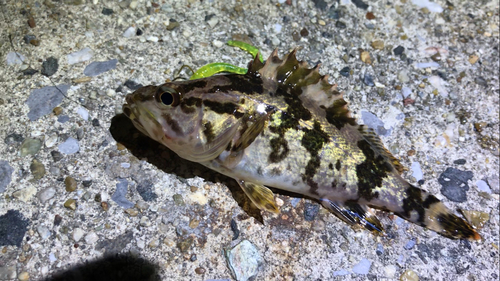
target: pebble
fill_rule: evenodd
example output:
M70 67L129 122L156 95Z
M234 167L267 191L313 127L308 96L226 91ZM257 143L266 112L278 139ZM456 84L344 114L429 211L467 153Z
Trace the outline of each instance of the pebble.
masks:
M304 205L304 219L307 221L313 221L316 217L319 212L320 208L319 204L306 202Z
M350 76L350 68L347 66L345 67L340 70L340 74L343 76L348 77Z
M7 161L3 160L0 160L0 193L3 193L8 185L9 185L12 179L12 174L14 170Z
M170 19L169 23L166 27L167 30L170 31L171 31L179 27L180 25L180 23L172 19Z
M343 29L347 27L345 23L341 21L337 21L335 24L335 27L341 29Z
M360 274L367 275L371 267L372 262L369 260L365 258L363 258L359 263L353 266L352 271L357 274Z
M112 9L108 8L103 8L101 12L103 15L112 15L114 12Z
M138 1L136 0L134 0L130 2L129 7L129 8L134 9L136 9L138 5Z
M468 58L469 63L474 64L478 61L479 57L476 55L473 55L469 56L469 60Z
M79 151L79 141L71 137L69 137L66 141L58 145L58 148L61 153L66 154L68 155L73 154Z
M408 241L404 247L407 250L411 250L416 244L416 240L414 239L410 239L412 240Z
M55 162L56 162L60 161L63 157L63 155L58 151L51 151L51 155L54 161Z
M379 257L380 256L384 253L384 249L383 245L379 243L380 244L377 244L376 253Z
M77 110L77 114L79 114L82 119L86 121L87 121L89 117L89 113L88 110L82 107L79 107Z
M407 269L400 277L399 280L402 281L418 281L419 279L418 275L413 271L411 269Z
M147 216L142 216L140 220L140 225L144 227L149 227L151 224L151 222Z
M159 37L155 36L150 36L146 38L146 42L147 41L155 43L159 41Z
M51 148L52 147L57 143L58 139L58 138L57 134L52 134L48 136L45 141L45 145L47 148Z
M67 55L68 64L70 65L82 62L87 61L91 59L93 55L93 51L89 48L85 48L81 50Z
M123 84L131 90L135 91L136 90L142 87L143 87L143 85L132 80L128 80Z
M372 62L370 55L368 51L362 51L360 54L360 58L364 63L371 64Z
M187 252L190 248L194 242L194 238L191 236L188 237L184 239L181 238L181 239L177 244L178 249L183 253Z
M71 210L75 210L77 206L76 205L76 200L74 199L69 199L64 203L64 207L67 208Z
M136 217L138 215L139 211L137 209L133 208L128 208L130 209L126 209L125 212L126 213L132 217Z
M438 68L440 67L439 63L435 62L424 62L420 63L416 63L415 66L418 68Z
M84 235L85 233L83 229L79 228L76 228L73 230L72 237L75 242L79 242Z
M24 141L24 137L20 134L14 133L10 133L12 134L7 135L4 140L5 144L10 145L12 145L20 143Z
M12 195L19 200L24 202L28 202L36 193L36 188L34 187L28 187L15 191Z
M426 9L430 12L441 13L443 12L443 8L437 3L435 2L431 2L428 0L412 0L412 2L415 6L416 5L421 8L428 8Z
M406 87L402 87L402 94L404 99L408 98L411 95L412 91L410 88L405 86Z
M482 180L478 180L477 182L476 180L476 184L479 190L483 192L485 192L489 194L493 193L492 192L489 186L486 182L487 181Z
M58 61L57 59L53 57L50 57L42 63L42 67L41 74L46 76L49 77L56 73L58 69Z
M9 245L16 246L20 248L24 237L27 231L28 226L31 222L23 216L18 210L9 210L0 216L0 229L4 230L8 230L8 235L0 235L0 245L5 246Z
M42 163L36 159L33 159L31 164L30 166L30 170L32 174L34 179L37 180L41 179L46 173L46 170L43 164L44 163Z
M85 236L85 242L88 244L93 244L97 241L99 237L98 236L95 232L91 231L93 232L91 232Z
M130 209L134 207L135 204L131 202L125 197L127 193L128 189L128 181L125 179L121 179L117 180L119 181L116 185L116 189L114 193L111 198L112 200L120 206L126 209Z
M416 162L412 162L411 166L412 176L417 180L415 181L419 181L423 179L423 173L421 169L419 162L414 161Z
M363 124L364 124L375 131L378 135L382 136L386 136L390 134L391 133L387 130L386 130L384 126L384 122L375 115L372 113L366 110L361 110L361 119L363 120Z
M408 72L405 70L400 71L397 75L398 79L401 83L406 83L410 81L410 79L408 75Z
M69 176L67 176L64 181L65 185L65 190L68 192L72 192L76 190L77 188L77 183L75 179Z
M18 276L18 280L21 281L28 281L30 278L29 273L25 271L23 272L21 272Z
M65 123L69 121L69 116L67 115L60 115L57 120L58 120L59 123Z
M227 261L229 267L235 279L244 281L251 280L255 279L262 264L263 260L258 250L252 243L247 240L244 240L232 248L228 249L227 247L225 250L225 254Z
M210 27L213 28L217 25L219 21L218 17L214 14L212 14L210 15L206 17L205 16L205 20Z
M396 56L402 55L405 50L405 48L401 46L398 46L394 49L393 50L394 55L398 55Z
M373 78L371 74L365 73L363 79L364 84L371 87L375 86L375 82L374 84Z
M31 92L26 102L30 110L27 115L30 120L34 121L45 115L51 113L54 108L61 103L66 94L70 87L71 86L64 84L56 86L50 86L44 87L40 89L36 89Z
M52 187L48 187L40 191L37 195L38 199L43 203L54 197L56 193L56 189Z
M336 276L342 276L351 274L348 270L342 269L341 270L335 271L333 273L334 278Z
M37 231L40 236L42 240L44 240L50 237L51 233L49 229L46 226L40 225L37 227Z
M449 167L439 176L438 181L442 185L441 192L445 197L454 202L465 202L467 199L466 193L469 189L468 181L473 178L473 173L470 171L464 171L450 167Z
M25 57L19 53L13 52L9 52L6 57L6 61L7 65L9 65L22 64L25 59Z
M83 74L90 77L94 77L111 70L116 68L118 60L116 59L111 59L111 60L99 62L96 61L91 63L85 67Z
M381 50L384 48L384 41L380 40L374 40L376 41L372 41L371 44L372 48L376 49Z
M136 33L136 28L132 26L128 28L127 28L122 35L123 37L128 38L133 37Z

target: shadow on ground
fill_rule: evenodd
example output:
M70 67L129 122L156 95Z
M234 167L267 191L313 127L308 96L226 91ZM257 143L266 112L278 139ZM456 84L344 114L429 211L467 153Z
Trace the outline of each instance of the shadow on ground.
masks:
M114 117L111 122L110 132L114 139L125 146L137 159L145 160L160 169L166 173L170 173L184 179L198 176L208 181L222 183L227 186L233 197L241 208L250 216L262 223L263 219L258 208L256 208L246 196L234 179L228 177L213 171L200 164L188 161L180 157L175 153L163 145L149 138L136 129L130 120L125 115L121 114Z
M79 265L62 272L56 273L43 281L98 281L102 280L109 281L135 281L139 280L150 281L157 281L161 280L159 272L159 266L144 259L136 257L130 254L126 254L122 255L116 255L108 256Z

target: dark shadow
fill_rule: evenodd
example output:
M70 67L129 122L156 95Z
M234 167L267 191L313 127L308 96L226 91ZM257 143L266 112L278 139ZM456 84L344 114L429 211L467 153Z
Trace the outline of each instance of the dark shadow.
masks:
M65 271L59 272L54 274L50 277L42 280L47 281L93 281L135 281L139 280L150 281L157 281L161 280L159 272L159 266L141 258L136 257L130 254L126 254L124 255L118 255L106 256L103 258L85 263L71 268Z
M235 180L211 170L200 164L191 162L180 157L175 153L163 145L146 136L136 129L130 120L125 115L121 114L112 118L110 129L110 133L116 141L122 144L137 158L148 162L165 172L174 174L181 178L191 178L198 176L208 181L222 183L228 187L233 197L241 208L250 216L262 223L263 219L258 208L256 208L246 196Z

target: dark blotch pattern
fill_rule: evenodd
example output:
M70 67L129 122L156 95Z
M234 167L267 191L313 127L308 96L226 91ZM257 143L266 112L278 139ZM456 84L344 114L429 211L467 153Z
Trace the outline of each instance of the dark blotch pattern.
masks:
M167 123L175 133L182 133L182 129L179 125L177 121L173 119L172 118L170 114L163 114L162 116L165 120Z
M369 143L365 140L360 140L357 144L362 151L365 156L365 161L360 164L356 166L356 171L358 179L358 196L365 199L369 201L374 198L378 198L379 195L378 192L373 192L373 188L377 186L381 188L383 179L387 177L388 173L392 171L392 167L390 163L386 162L384 158L381 155L375 156L375 153Z
M185 99L181 99L180 103L179 105L182 111L187 114L193 113L196 109L200 107L202 103L202 100L199 98L192 97Z
M404 217L409 218L411 211L416 211L419 217L418 221L422 226L425 216L425 209L428 209L432 204L440 202L434 195L428 195L424 202L423 197L423 191L415 186L410 186L406 191L406 197L403 201L403 214L400 214Z
M272 152L270 153L268 161L272 163L277 163L285 159L289 152L288 143L284 138L285 137L280 135L279 137L271 139L270 142Z
M236 104L229 102L222 103L220 102L208 100L204 100L202 103L213 111L220 114L229 114L233 115L238 119L244 116L244 113L237 111L238 107Z
M329 141L328 135L322 130L321 125L317 120L315 120L313 129L304 129L304 134L301 141L302 146L307 149L311 156L305 168L305 172L302 176L303 181L308 183L311 187L312 192L315 193L317 189L317 184L313 180L314 175L316 174L317 170L320 166L321 162L318 152L322 149L323 145Z
M181 92L187 93L193 90L196 90L201 88L205 88L207 85L207 83L206 79L198 79L200 80L196 80L186 81L182 86Z
M203 132L206 138L207 142L207 143L211 143L215 137L213 130L213 126L212 126L211 122L207 122L205 123L204 124L204 128Z
M246 75L230 74L224 76L231 82L227 85L219 85L207 90L207 93L223 92L227 93L236 91L248 95L259 94L263 94L263 83L261 78L253 75Z
M337 171L340 171L341 167L341 164L339 158L336 162L335 167Z

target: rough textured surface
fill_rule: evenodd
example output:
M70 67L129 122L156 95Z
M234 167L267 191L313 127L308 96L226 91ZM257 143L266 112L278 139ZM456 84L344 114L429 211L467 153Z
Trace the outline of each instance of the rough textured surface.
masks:
M330 280L335 277L350 280L399 278L406 272L414 272L422 280L498 280L499 256L498 154L499 122L498 1L433 1L443 9L417 7L412 1L260 1L61 1L5 1L1 3L4 20L0 24L0 78L0 140L1 157L14 169L12 180L0 197L0 217L13 209L30 222L21 244L3 247L0 257L0 271L9 274L28 272L33 281L57 272L69 276L109 265L140 264L151 280L200 280L233 278L222 250L230 246L234 235L230 220L237 222L240 240L249 240L264 258L256 280ZM188 77L190 71L177 73L185 63L195 69L210 62L227 62L244 67L250 60L249 54L222 44L229 39L248 41L258 47L266 58L275 47L282 54L300 46L298 57L312 64L321 63L320 72L329 76L349 102L353 114L360 120L363 110L374 115L375 125L386 130L382 141L407 167L418 161L423 174L422 187L439 197L452 209L475 210L489 214L490 219L479 232L484 237L482 242L450 240L383 212L377 212L386 229L387 237L375 237L366 231L351 228L321 208L311 222L304 218L306 204L318 204L291 194L278 194L281 214L260 213L251 207L235 182L200 166L181 159L167 149L141 135L120 112L126 94L138 85L158 84L178 76ZM472 172L465 203L452 202L441 193L438 178L448 167ZM67 85L67 99L57 92L34 104L44 111L33 116L25 102L31 92L56 85ZM89 78L82 72L91 62L118 59L115 69ZM126 211L112 199L119 178L129 181L128 191L121 197L134 204ZM19 158L22 139L40 139L44 144L36 154ZM15 196L22 190L36 190L35 194L51 187L57 190L53 197L30 196L26 203ZM56 147L69 138L78 139L80 150L73 154L61 154ZM57 73L49 77L41 75L42 64L50 57L57 58L59 66ZM50 171L36 181L29 170L34 157ZM66 193L63 180L69 175L79 183L75 191ZM490 186L491 194L481 191L474 183L484 179ZM76 109L83 106L89 111L89 121L82 120ZM46 147L46 137L58 135L55 147ZM65 209L64 201L76 199L76 210ZM40 44L25 43L24 35L35 35ZM79 228L85 233L77 243L73 239L73 232ZM64 272L86 260L92 261L88 266ZM63 114L53 110L56 95ZM112 253L123 253L125 258L112 260ZM11 141L13 134L21 134L21 141ZM410 171L403 176L416 184ZM102 14L104 8L114 10L112 15ZM365 84L366 73L371 77L370 86ZM123 33L131 27L133 32L124 37ZM109 272L99 271L104 279ZM89 187L80 183L92 181ZM64 123L56 121L64 115Z

